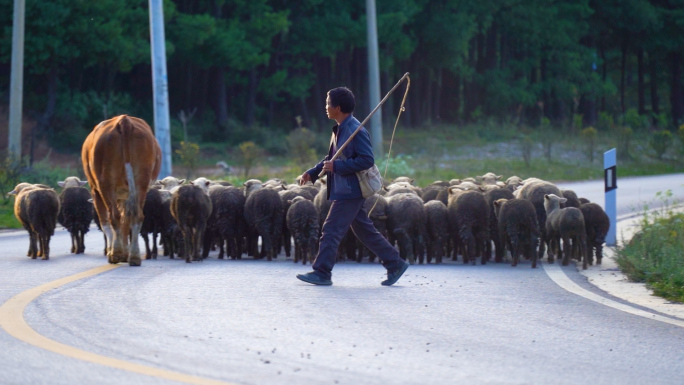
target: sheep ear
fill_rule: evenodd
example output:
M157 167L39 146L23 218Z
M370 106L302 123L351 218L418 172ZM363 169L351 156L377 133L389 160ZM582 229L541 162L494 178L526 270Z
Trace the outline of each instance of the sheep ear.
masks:
M5 194L8 195L16 195L16 191L14 190L11 191Z
M500 176L496 176L496 180L498 180L502 178L502 175L498 175Z
M493 204L493 205L497 207L500 206L500 202L497 200L498 201L494 201Z
M288 205L289 204L292 204L293 202L293 200L287 200Z
M79 181L79 186L83 186L87 184L89 182L87 181Z
M545 200L549 200L550 198L549 199L549 194L545 194L544 196Z
M481 181L483 180L483 176L476 176L476 178L475 176L476 180Z
M179 182L180 185L184 184L186 180L187 179L180 179Z
M65 184L65 182L63 181L58 181L57 184L60 185L58 186L63 188Z
M416 179L411 178L413 179L410 179L410 183L413 184L415 180Z
M567 201L567 199L565 198L560 198L560 203L566 203Z
M479 186L478 189L483 192L486 192L487 191L486 188Z
M205 182L206 187L207 186L210 186L212 182L208 180Z

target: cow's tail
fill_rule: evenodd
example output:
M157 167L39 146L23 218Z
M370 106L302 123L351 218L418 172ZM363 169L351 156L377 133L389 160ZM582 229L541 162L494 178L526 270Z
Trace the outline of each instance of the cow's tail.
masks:
M130 157L129 146L132 140L131 135L134 128L129 119L125 114L118 123L121 130L122 138L122 150L127 183L128 185L128 197L125 206L125 216L128 218L137 218L139 213L138 200L138 193Z

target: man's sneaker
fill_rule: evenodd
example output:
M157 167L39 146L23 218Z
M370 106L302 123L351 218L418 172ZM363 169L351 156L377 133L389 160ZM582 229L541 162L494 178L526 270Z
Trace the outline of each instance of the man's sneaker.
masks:
M402 266L395 270L390 272L389 270L387 273L388 279L380 283L385 286L390 286L397 282L407 269L409 267L409 263L408 262L404 262Z
M314 273L313 271L305 274L298 274L296 277L302 281L312 284L319 285L332 285L332 280L323 278L315 272Z

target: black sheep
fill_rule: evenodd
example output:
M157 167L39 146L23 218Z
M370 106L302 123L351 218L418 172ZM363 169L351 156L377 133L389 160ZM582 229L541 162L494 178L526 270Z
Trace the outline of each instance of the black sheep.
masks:
M84 240L85 234L89 231L90 225L94 217L94 207L92 203L92 197L89 190L81 187L88 182L82 182L76 177L69 177L64 181L58 182L58 186L65 188L59 195L60 209L58 216L58 222L70 233L72 242L71 253L79 254L84 253L85 249Z
M297 263L300 259L304 265L309 261L313 263L313 256L316 252L319 234L318 218L318 214L314 205L311 201L301 196L298 196L289 201L290 205L286 215L287 228L294 238L295 248L294 262Z
M536 248L539 237L539 230L534 207L531 202L523 199L498 199L492 203L498 220L497 227L497 231L502 247L507 247L511 253L513 261L512 266L517 266L521 254L527 259L531 259L531 267L536 269L537 263L537 257Z
M163 212L161 190L153 188L150 188L147 193L143 209L144 218L140 230L140 235L144 240L146 251L145 259L156 259L158 254L157 243L157 237L163 230ZM150 248L149 241L149 235L152 234L152 248Z
M189 263L193 260L197 261L201 260L200 249L202 244L207 221L211 214L212 208L211 201L209 197L201 188L194 185L183 185L173 192L171 199L171 213L176 220L183 237L185 261Z
M580 209L572 207L560 208L560 204L566 202L567 198L562 198L554 194L546 194L544 203L547 216L546 228L549 250L549 263L553 263L553 255L562 256L562 264L565 266L569 264L571 256L578 258L582 260L583 269L587 268L588 260L586 242L587 237L583 215ZM561 238L563 249L561 253Z
M561 205L561 208L570 207L580 208L581 203L576 193L572 190L567 190L563 189L562 191L561 189L562 196L568 200L565 203Z
M390 243L398 242L401 258L409 261L413 265L418 255L419 263L423 263L424 257L424 250L426 234L426 219L423 200L414 193L402 193L393 196L388 199L387 214L387 226Z
M476 265L476 257L481 255L481 264L486 264L485 248L486 244L489 240L489 209L484 197L480 192L474 191L464 191L457 196L449 199L448 211L449 217L449 225L452 232L452 238L457 245L456 238L460 239L465 249L463 255L464 263L470 262L472 265ZM455 187L450 188L452 191Z
M246 223L244 217L244 210L246 199L243 193L235 187L211 186L208 193L212 203L212 212L207 222L207 229L204 242L203 257L207 257L212 242L219 244L219 259L224 259L224 243L226 247L226 253L233 259L241 259L242 249L242 240L246 231Z
M494 206L494 202L500 199L505 199L509 200L514 199L512 190L499 188L488 191L484 194L485 200L489 209L489 228L491 241L487 242L485 252L488 259L491 258L492 246L492 242L494 243L495 251L495 262L499 263L503 262L505 245L501 243L498 229L499 227L499 223L495 214Z
M244 214L247 223L249 228L251 243L248 247L253 250L253 255L257 258L261 257L265 254L269 262L277 256L277 251L278 241L281 237L283 218L283 207L281 198L275 190L268 188L262 188L249 194L246 200ZM256 249L256 240L259 235L262 239L262 252L260 255Z
M426 216L427 244L427 263L430 263L434 257L436 263L441 263L446 250L446 244L449 238L448 215L447 207L441 201L431 200L424 204Z
M557 196L562 196L562 195L558 187L551 183L541 180L537 180L526 183L522 188L515 191L518 195L516 197L529 200L535 208L540 234L540 238L538 253L539 260L543 257L548 239L546 232L546 211L544 207L544 196L548 194L553 194ZM553 259L553 258L549 252L550 263Z
M606 236L610 228L610 222L609 218L601 206L594 203L586 203L581 205L579 209L582 213L584 218L585 226L587 237L586 239L588 252L589 264L593 264L593 256L595 250L596 260L599 266L602 262L602 247Z

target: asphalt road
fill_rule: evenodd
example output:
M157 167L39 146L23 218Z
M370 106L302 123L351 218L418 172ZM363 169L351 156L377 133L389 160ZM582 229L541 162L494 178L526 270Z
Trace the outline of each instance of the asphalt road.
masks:
M342 262L334 267L332 287L315 287L296 280L294 275L310 270L281 256L275 261L217 260L214 252L207 261L192 264L164 258L133 268L126 265L46 291L27 305L22 317L28 326L46 338L91 354L129 364L148 375L84 361L23 342L0 329L0 384L173 384L163 374L183 380L182 375L196 376L195 384L207 379L240 384L681 384L684 377L684 328L625 313L566 291L550 279L543 268L531 269L527 261L514 268L507 264L472 266L455 263L412 266L395 287L381 287L385 270L378 264ZM70 241L68 234L60 229L51 242L52 255L49 261L27 259L28 237L23 231L0 234L0 303L39 285L104 265L102 234L95 230L87 234L85 255L69 255ZM684 200L684 174L618 180L618 215L658 205L655 193L670 189L678 200ZM603 182L560 184L602 205ZM610 297L587 282L572 265L562 269L569 278L588 291Z

